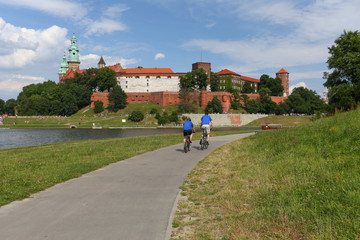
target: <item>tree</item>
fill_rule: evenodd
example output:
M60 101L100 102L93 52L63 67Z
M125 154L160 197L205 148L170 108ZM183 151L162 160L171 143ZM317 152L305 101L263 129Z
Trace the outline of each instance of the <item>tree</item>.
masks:
M102 92L106 90L109 92L111 88L112 88L117 85L116 74L116 72L107 67L99 69L95 77L98 89L98 90Z
M252 114L257 113L260 111L260 104L254 100L249 100L246 105L245 107L248 113Z
M219 75L218 75L215 73L211 72L210 79L210 88L212 92L215 92L220 90L220 82Z
M15 115L15 108L17 107L17 103L15 99L11 98L12 99L8 99L6 102L6 113L8 113L10 115Z
M179 120L178 113L177 111L173 111L169 117L169 121L172 122L177 123L175 124L179 124Z
M336 109L339 109L347 111L347 110L351 110L352 107L356 104L354 96L354 89L350 84L344 83L332 87L329 91L328 95L329 97L329 107L331 112L335 112Z
M6 111L6 105L4 100L0 99L0 114L4 114Z
M351 83L355 85L358 85L360 81L360 33L357 31L353 32L351 31L347 32L345 31L340 37L335 40L335 44L329 48L328 47L330 56L327 61L328 69L333 71L330 73L324 73L324 78L328 80L324 84L324 86L329 88L345 83Z
M141 111L135 110L136 111L132 111L129 116L128 119L134 122L139 122L143 120L144 119L144 115Z
M260 98L260 112L266 114L273 113L275 112L276 104L276 103L271 100L270 96L271 90L267 88L263 88L259 90Z
M109 102L109 107L108 107L110 110L115 112L126 107L127 103L127 96L126 94L119 85L115 85L110 91L108 96Z
M282 84L282 80L281 79L277 77L274 79L265 74L264 74L260 77L259 90L260 92L261 88L266 88L270 89L270 96L282 96L284 88Z
M249 81L245 81L245 82L242 89L242 93L253 93L254 91L253 87L252 87L250 82Z
M191 72L186 73L186 75L185 76L181 76L180 79L179 84L180 90L184 89L188 89L192 91L206 89L208 76L205 71L204 69L200 68L195 70L194 70Z
M211 100L213 101L208 102L207 107L206 105L205 111L209 112L210 113L223 113L223 107L221 102L218 98L217 96L213 96L215 97Z
M337 109L349 110L352 106L360 101L360 33L357 31L353 32L351 31L347 32L345 31L340 37L335 40L335 44L328 48L330 56L327 61L328 69L333 71L331 73L325 72L323 78L327 80L323 85L329 89L328 93L329 105L331 111L333 112Z
M99 113L103 111L104 111L103 102L101 101L95 101L94 104L94 110L93 108L94 113Z

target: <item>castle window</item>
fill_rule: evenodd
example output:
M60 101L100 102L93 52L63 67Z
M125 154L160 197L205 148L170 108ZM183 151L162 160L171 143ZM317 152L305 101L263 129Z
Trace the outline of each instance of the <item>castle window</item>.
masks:
M147 79L151 77L150 76L146 76Z
M160 76L155 77L158 79L160 79Z
M140 77L138 76L134 77L138 79Z
M169 79L171 79L171 76L166 77Z

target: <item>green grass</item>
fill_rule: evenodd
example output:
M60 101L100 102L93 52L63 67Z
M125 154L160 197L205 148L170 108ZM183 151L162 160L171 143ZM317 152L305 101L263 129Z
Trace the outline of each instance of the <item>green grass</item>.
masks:
M182 189L185 193L179 203L177 213L174 220L180 224L173 232L172 239L360 239L360 110L355 110L294 128L276 131L265 131L248 138L230 143L215 151L200 163L189 175Z
M297 126L311 122L312 117L310 116L270 116L262 118L261 118L254 121L248 124L247 126L256 127L261 126L267 124L280 124L284 126L285 127L292 127Z
M155 127L158 126L157 121L154 116L149 114L152 108L157 109L159 113L166 112L170 115L172 111L177 111L177 105L161 106L151 103L139 103L137 104L128 104L126 108L114 113L110 113L106 110L101 113L95 114L92 108L86 107L80 110L74 115L67 117L48 117L36 116L31 118L19 116L16 118L8 118L4 119L4 125L0 127L35 128L41 127L44 128L68 128L72 125L81 128L91 128L93 123L98 124L106 128L109 127L114 127L144 125L151 127ZM127 115L136 110L138 110L144 113L145 117L143 121L137 123L127 120L127 116ZM203 112L203 109L199 107L198 112ZM126 119L125 123L122 122L123 119ZM15 121L17 125L13 125Z
M178 134L149 136L98 140L79 141L51 144L46 145L5 149L0 150L0 206L21 199L28 197L33 193L35 193L54 185L79 176L107 165L111 163L116 162L150 151L163 147L182 142L183 138L180 129ZM213 136L242 133L245 131L225 131L223 132L214 132ZM194 139L200 139L201 133L194 133Z

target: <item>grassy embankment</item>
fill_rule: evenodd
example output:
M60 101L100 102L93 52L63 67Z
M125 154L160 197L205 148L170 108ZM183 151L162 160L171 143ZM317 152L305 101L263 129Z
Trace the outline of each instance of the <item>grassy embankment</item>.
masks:
M4 205L13 201L28 197L33 193L35 193L54 185L79 176L107 165L111 163L123 160L152 150L182 142L181 129L178 134L149 136L98 140L78 141L37 146L6 149L0 150L0 206ZM213 136L241 133L244 131L236 131L228 132L224 131L222 132L214 132ZM200 132L194 133L194 139L200 139Z
M170 115L172 111L177 111L177 105L161 106L151 103L141 103L139 104L128 104L126 108L114 113L110 113L106 110L99 114L95 114L92 108L86 107L70 117L50 117L36 116L31 118L19 116L16 118L8 118L4 119L4 125L1 127L34 128L40 127L55 128L68 128L72 125L81 128L91 128L93 123L100 125L105 128L110 127L118 127L140 125L157 126L157 121L154 115L149 114L152 108L157 109L159 113L166 112ZM136 110L144 112L145 118L142 122L135 123L128 120L127 119L127 115ZM123 119L126 119L125 123L122 122ZM13 125L15 121L17 125Z
M174 221L172 239L360 239L360 109L293 128L282 130L264 131L249 138L233 142L218 149L198 164L190 174L182 187L182 194Z

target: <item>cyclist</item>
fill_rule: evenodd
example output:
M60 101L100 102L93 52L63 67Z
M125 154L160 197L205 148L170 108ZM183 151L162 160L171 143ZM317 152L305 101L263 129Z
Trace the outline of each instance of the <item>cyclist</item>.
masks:
M202 129L206 129L208 134L207 137L206 141L207 141L209 145L210 133L210 128L211 130L213 126L213 122L211 117L209 116L207 111L206 110L205 115L202 116L201 121L201 127ZM202 133L202 138L203 136L203 131ZM201 141L200 139L200 143L201 145Z
M190 118L187 118L185 122L183 124L183 129L184 141L184 145L186 140L186 139L189 134L190 136L190 143L192 143L192 138L193 134L195 131L195 129L193 123L192 123Z

